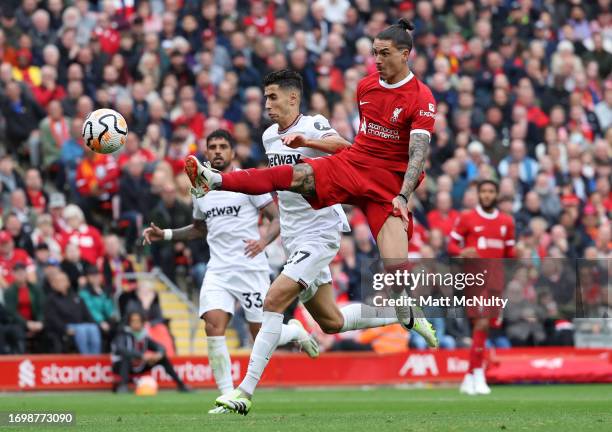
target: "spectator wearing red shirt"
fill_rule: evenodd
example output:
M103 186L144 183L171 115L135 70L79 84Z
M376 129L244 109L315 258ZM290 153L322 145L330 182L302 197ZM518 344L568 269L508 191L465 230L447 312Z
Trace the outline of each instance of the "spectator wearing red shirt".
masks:
M153 162L157 159L155 154L150 150L146 148L142 148L140 144L140 140L137 134L131 133L128 134L124 148L117 160L117 163L120 170L123 171L126 165L132 157L132 156L137 155L139 156L147 163Z
M181 114L175 119L174 124L175 128L180 125L184 125L188 127L198 140L202 138L204 133L204 124L206 120L204 114L198 111L196 102L191 98L185 98L181 100Z
M29 206L38 214L44 213L48 202L48 197L43 188L42 178L38 169L32 168L27 170L25 177L26 188L25 191Z
M36 275L34 262L24 249L14 248L14 243L12 237L8 232L3 230L4 231L0 231L0 280L7 284L12 284L14 281L14 268L17 263L22 263L26 266L27 280L31 283L36 283Z
M49 103L53 100L61 101L67 95L63 87L57 83L57 71L52 66L46 65L41 68L41 85L34 87L32 91L35 98L38 103L42 108L46 109Z
M449 192L441 191L436 194L436 208L427 214L427 220L430 230L435 229L439 229L446 236L448 236L452 230L459 215L458 211L452 208L452 198Z
M62 245L64 252L68 243L73 243L78 245L80 249L82 259L93 265L104 255L104 247L100 232L94 227L87 224L82 210L74 204L70 204L63 210L63 216L69 227L69 231L62 236Z
M60 192L53 192L50 196L48 207L52 220L54 233L61 235L70 230L63 216L63 211L66 206L66 200L64 195Z
M26 265L22 262L16 262L13 269L14 282L7 289L4 294L6 308L8 313L14 317L16 322L22 325L24 329L30 337L35 337L40 334L43 329L43 295L39 288L34 284L28 281L28 275L26 271Z
M100 44L101 51L109 55L115 54L120 49L120 34L112 25L111 21L106 13L101 13L98 18L98 26L93 32L92 37L97 37Z
M243 22L244 22L245 27L254 26L260 35L270 35L273 33L275 24L275 11L274 2L270 2L266 9L266 7L263 1L259 0L255 0L251 2L250 15L245 17Z
M111 197L118 192L120 170L115 160L111 155L101 154L86 150L84 158L77 167L76 176L76 183L77 191L83 199L82 207L89 215L94 210L100 209L104 211L110 212L111 208Z

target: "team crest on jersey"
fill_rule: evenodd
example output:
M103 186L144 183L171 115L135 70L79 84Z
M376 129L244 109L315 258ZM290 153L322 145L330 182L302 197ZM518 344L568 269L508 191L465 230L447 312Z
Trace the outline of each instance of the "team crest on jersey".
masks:
M322 123L317 121L317 122L314 123L314 126L317 130L322 131L330 130L331 128L331 126L327 124Z
M404 109L399 107L394 109L393 114L391 118L391 122L396 123L398 120L399 116L403 110Z

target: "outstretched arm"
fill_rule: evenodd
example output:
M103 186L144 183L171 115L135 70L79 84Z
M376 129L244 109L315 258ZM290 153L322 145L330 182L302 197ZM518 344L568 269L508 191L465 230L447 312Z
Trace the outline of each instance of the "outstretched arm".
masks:
M146 228L143 233L143 244L150 244L155 241L165 240L180 241L187 241L205 237L207 232L206 224L204 220L194 219L192 224L181 228L164 230L158 227L153 223L150 224L150 227Z
M410 134L409 149L409 163L404 178L400 193L393 200L394 211L400 214L404 222L405 228L407 229L409 221L407 207L408 200L416 187L419 179L424 169L426 160L429 150L430 137L427 133L419 133Z
M352 144L337 134L333 134L319 139L307 139L304 135L296 134L290 134L282 138L283 144L284 144L291 148L306 147L325 152L325 153L334 154L346 149Z

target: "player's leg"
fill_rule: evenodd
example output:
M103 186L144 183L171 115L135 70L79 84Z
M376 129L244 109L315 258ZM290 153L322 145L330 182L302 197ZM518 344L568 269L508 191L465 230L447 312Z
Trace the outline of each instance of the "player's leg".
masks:
M229 273L223 273L208 271L202 283L200 294L199 316L204 321L207 338L207 346L209 363L213 372L214 379L221 394L225 394L233 390L233 383L231 369L231 361L226 341L225 332L234 310L234 297L227 289L231 284L233 275ZM214 414L220 413L214 408L208 412Z
M216 384L222 395L233 390L233 385L231 371L231 361L226 341L225 332L231 317L229 313L220 309L215 309L207 312L202 315L202 319L205 323L205 329L207 337L207 345L209 362L212 369Z
M300 285L282 273L273 282L266 296L263 306L263 314L262 325L255 339L245 377L237 389L225 395L220 396L216 401L217 406L224 407L232 411L245 415L249 412L252 404L251 397L274 351L278 345L281 336L284 310L290 305L300 292Z
M472 344L470 351L468 372L465 376L459 391L469 395L482 394L488 394L492 392L487 384L484 369L484 361L487 337L489 332L490 318L486 317L473 319Z
M398 322L397 317L377 317L379 309L368 305L357 303L349 304L339 308L335 301L335 295L333 287L331 283L326 283L319 286L314 296L304 304L306 308L325 333L331 334L344 332L353 330L377 327L393 324Z
M245 283L250 284L250 290L235 293L245 313L246 320L249 324L249 329L254 341L261 328L263 319L263 301L267 296L268 291L270 287L270 281L268 273L264 272L246 272L242 275L245 279ZM299 322L293 320L286 324L282 324L278 346L286 345L291 342L295 342L299 344L306 353L312 358L318 357L318 344L310 336Z
M197 196L201 196L212 190L223 190L257 195L279 190L290 190L306 196L311 196L315 194L313 169L310 165L301 163L294 166L288 165L282 165L268 168L239 170L228 173L221 173L198 161L196 157L191 155L185 159L185 170L193 186L192 192Z
M408 243L412 228L408 226L408 234L405 229L401 218L391 215L390 210L383 205L371 203L366 208L366 216L372 230L376 235L377 243L386 273L407 269L407 259ZM425 317L423 311L418 307L396 306L396 314L399 321L405 328L414 330L424 337L430 347L438 347L438 342L434 328ZM406 295L402 286L390 286L390 296L398 298ZM385 216L384 223L380 223Z

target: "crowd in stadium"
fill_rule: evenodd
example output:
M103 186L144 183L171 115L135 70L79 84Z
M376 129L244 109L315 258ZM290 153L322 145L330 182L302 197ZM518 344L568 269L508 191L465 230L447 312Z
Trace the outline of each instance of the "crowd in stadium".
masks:
M492 178L500 182L500 209L515 216L518 257L610 259L612 196L610 187L612 135L612 23L610 1L500 0L316 0L219 0L5 0L0 11L0 312L0 353L77 349L85 354L103 351L119 315L132 307L143 307L153 325L164 321L152 288L114 282L118 274L133 271L135 260L145 257L147 267L158 266L174 281L178 270L187 270L193 289L198 290L208 259L205 241L157 244L147 250L140 247L142 227L152 221L162 228L191 224L190 182L182 171L184 158L191 153L202 157L206 135L221 127L235 136L236 167L267 166L261 135L270 123L263 109L262 80L268 72L288 67L299 72L304 80L303 112L323 114L343 137L352 141L360 126L354 91L360 79L376 70L371 50L374 35L402 16L415 22L411 70L430 87L439 105L425 181L410 201L417 225L408 251L412 257L445 258L447 239L460 211L476 206L475 179ZM507 291L530 311L507 315L504 327L490 336L495 346L572 344L571 325L560 304L574 301L572 286L562 299L533 288L539 284L528 270L515 273ZM378 254L362 213L349 208L352 232L345 236L332 268L339 301L362 300L360 277L363 264ZM83 148L80 125L90 111L102 107L117 109L126 118L130 131L124 150L114 155L99 155ZM399 325L336 337L319 334L324 349L373 349L384 352L425 346L424 341L407 333ZM469 346L470 329L467 320L433 318L444 348ZM279 241L267 248L272 269L278 273L285 261ZM594 281L588 295L606 309L605 287ZM565 281L562 268L550 268L544 276L551 285ZM117 290L125 290L117 305Z

